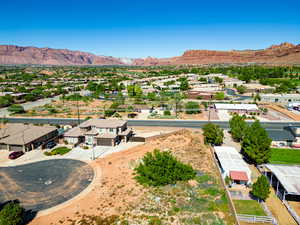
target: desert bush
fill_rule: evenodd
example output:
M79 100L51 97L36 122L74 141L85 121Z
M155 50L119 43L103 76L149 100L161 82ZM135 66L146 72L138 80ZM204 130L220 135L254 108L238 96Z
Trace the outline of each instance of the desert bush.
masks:
M140 184L154 186L159 186L176 183L178 181L185 181L195 178L196 173L190 165L183 164L179 161L173 156L172 156L170 152L162 152L156 149L153 153L148 153L143 157L142 162L135 169L136 174L135 178Z

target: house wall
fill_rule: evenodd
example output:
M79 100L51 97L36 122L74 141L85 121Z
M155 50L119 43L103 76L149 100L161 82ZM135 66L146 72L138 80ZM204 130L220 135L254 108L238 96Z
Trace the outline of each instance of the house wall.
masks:
M299 102L300 100L300 95L294 95L292 96L288 95L284 95L280 96L276 95L272 96L273 95L266 95L268 96L261 95L260 98L261 96L261 101L264 102L273 102L284 103L295 102Z

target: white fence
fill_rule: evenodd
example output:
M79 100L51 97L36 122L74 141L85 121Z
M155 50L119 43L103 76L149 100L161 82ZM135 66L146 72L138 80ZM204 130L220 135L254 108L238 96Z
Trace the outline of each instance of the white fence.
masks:
M250 223L258 223L256 222L265 223L271 223L275 225L279 225L278 224L275 218L268 216L260 216L250 215L242 214L238 214L237 216L239 220L244 221Z

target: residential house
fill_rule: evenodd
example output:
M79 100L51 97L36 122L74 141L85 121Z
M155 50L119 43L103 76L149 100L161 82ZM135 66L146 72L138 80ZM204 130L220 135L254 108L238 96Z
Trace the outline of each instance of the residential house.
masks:
M83 143L90 146L114 146L122 141L127 142L133 134L132 130L127 128L127 121L119 120L97 119L91 119L82 123L78 126L71 129L64 134L64 140L70 144L76 145L80 143Z
M50 126L40 126L21 124L17 123L13 124L12 122L8 124L2 124L0 131L0 150L17 151L28 151L36 149L40 147L42 148L48 143L57 139L58 137L58 131L56 127Z

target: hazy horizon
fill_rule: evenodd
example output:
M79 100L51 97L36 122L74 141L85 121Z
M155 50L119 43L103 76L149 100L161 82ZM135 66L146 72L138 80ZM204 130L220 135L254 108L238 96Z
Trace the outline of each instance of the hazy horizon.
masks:
M256 0L246 3L238 1L225 1L203 2L194 0L180 1L171 1L167 0L162 2L158 0L148 1L116 1L112 2L87 0L83 2L78 0L60 1L56 0L40 2L36 0L22 1L11 0L1 3L4 9L0 17L0 44L41 47L46 47L58 49L67 49L88 52L98 55L134 58L144 58L148 56L162 58L182 55L184 51L191 49L226 50L263 49L275 44L286 42L300 44L300 19L299 15L300 2L288 0L284 2L276 1L261 1Z

